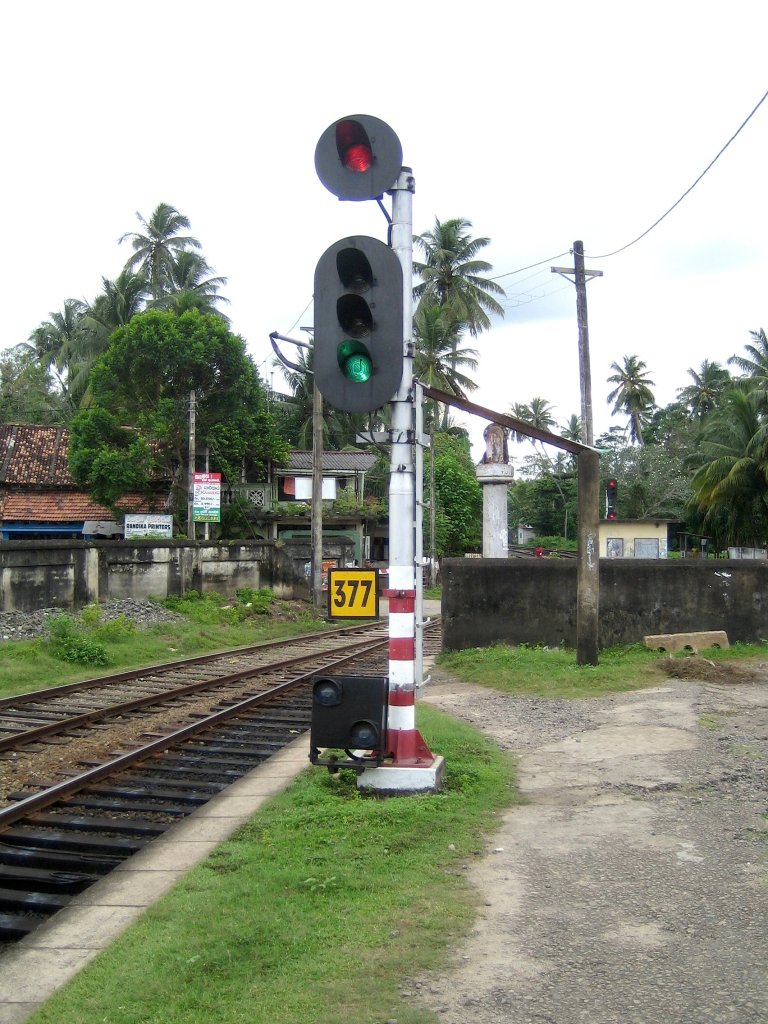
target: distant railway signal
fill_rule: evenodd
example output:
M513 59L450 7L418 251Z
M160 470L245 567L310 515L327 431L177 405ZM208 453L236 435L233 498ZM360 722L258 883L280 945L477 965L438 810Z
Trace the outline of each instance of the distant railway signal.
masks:
M606 519L611 520L616 519L615 503L617 496L617 482L615 478L612 478L607 481L606 490Z

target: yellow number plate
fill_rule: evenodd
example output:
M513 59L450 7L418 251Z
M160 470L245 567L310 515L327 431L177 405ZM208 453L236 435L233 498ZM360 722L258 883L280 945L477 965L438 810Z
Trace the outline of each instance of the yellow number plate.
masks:
M348 568L344 569L330 569L329 574L329 602L328 613L330 618L379 618L379 607L377 569L368 569Z

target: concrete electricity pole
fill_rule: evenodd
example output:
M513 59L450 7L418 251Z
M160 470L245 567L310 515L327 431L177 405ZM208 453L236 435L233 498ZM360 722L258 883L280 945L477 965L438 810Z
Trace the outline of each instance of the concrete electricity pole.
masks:
M581 404L581 438L586 445L593 446L593 424L591 390L591 377L589 343L586 289L587 278L603 276L601 271L585 270L583 242L576 240L573 244L574 268L551 267L551 271L569 279L573 278L576 288Z

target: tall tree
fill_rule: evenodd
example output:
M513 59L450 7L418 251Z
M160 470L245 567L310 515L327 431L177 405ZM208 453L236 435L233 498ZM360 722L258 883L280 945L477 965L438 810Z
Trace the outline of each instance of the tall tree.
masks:
M72 388L72 379L77 375L76 370L82 321L87 309L87 304L79 300L67 299L61 311L49 313L49 318L32 331L24 347L35 354L42 365L52 374L60 389L66 407L72 412L78 407L80 395Z
M617 385L609 394L607 400L609 404L613 402L613 414L623 413L628 417L631 443L643 444L643 429L649 420L655 405L655 400L651 388L655 386L654 382L648 378L646 364L636 356L624 356L623 365L613 362L610 367L614 372L608 379L608 383Z
M67 414L60 391L55 388L48 371L29 347L22 344L0 353L0 423L50 424L64 422Z
M768 339L765 330L762 328L756 331L749 331L754 343L744 345L746 356L733 355L729 358L728 363L736 366L747 376L754 379L764 388L768 385Z
M192 236L180 234L190 228L189 219L169 204L160 203L147 221L139 212L135 213L141 225L142 231L125 233L118 242L129 241L135 253L126 262L126 270L140 270L147 280L152 299L157 300L172 290L174 266L181 253L194 249L200 249L200 242Z
M456 218L441 222L437 217L432 229L414 238L415 246L424 253L424 262L414 261L414 270L422 279L414 288L414 298L431 300L441 306L449 306L456 321L465 323L473 337L491 326L489 314L504 317L504 309L494 296L505 296L504 288L484 275L493 269L491 264L477 258L479 252L490 243L490 239L484 237L473 239L469 233L472 223L464 218Z
M288 447L277 435L267 402L265 390L242 339L230 333L221 318L189 311L179 316L167 311L150 310L135 316L114 334L108 350L93 368L91 379L93 402L73 422L69 464L78 483L88 485L97 499L113 506L127 487L147 489L158 479L173 480L176 495L186 494L188 474L188 425L190 392L195 390L198 447L210 447L215 467L236 481L244 471L251 478L264 479L268 460L282 461ZM94 443L103 431L105 443Z
M212 276L213 270L204 258L197 252L185 250L179 253L169 269L169 293L158 300L155 304L161 308L169 308L180 314L187 309L197 309L199 313L216 315L229 322L227 317L216 307L218 303L230 303L218 290L227 283L227 277Z
M704 358L698 371L690 367L687 372L694 382L678 390L678 400L685 404L690 412L696 419L700 420L715 408L725 388L731 384L732 380L729 371L716 362Z
M450 308L424 299L418 305L414 319L414 374L424 385L433 387L464 399L468 392L475 390L477 385L463 370L477 370L477 352L474 348L459 347L463 323L455 319ZM447 404L443 411L442 429L447 429L449 414ZM432 412L436 416L437 410L433 407Z
M704 423L700 454L701 463L692 480L691 510L701 516L703 529L710 529L719 545L733 544L743 546L764 545L768 539L768 426L761 414L762 401L757 393L733 387L724 394L721 406Z

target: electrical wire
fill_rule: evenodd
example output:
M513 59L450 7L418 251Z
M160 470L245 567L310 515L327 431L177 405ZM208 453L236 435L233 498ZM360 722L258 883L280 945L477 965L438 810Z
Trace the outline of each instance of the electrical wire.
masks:
M590 259L603 259L619 254L638 242L647 235L656 227L684 200L714 165L720 157L741 132L763 103L768 97L768 90L736 131L691 185L669 209L638 237L619 248L606 254L584 256Z
M569 254L572 250L569 249L565 251L552 256L540 261L517 269L512 271L501 274L489 279L491 280L498 280L502 278L514 275L549 263L553 260L558 259Z

